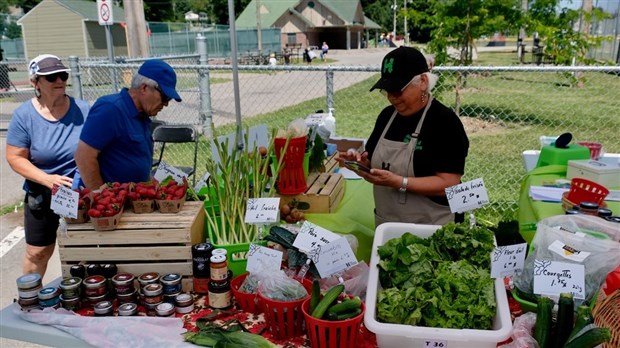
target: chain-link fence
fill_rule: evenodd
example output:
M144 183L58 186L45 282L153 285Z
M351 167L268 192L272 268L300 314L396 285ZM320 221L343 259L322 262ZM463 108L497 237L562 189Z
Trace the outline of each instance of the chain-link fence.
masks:
M607 66L593 67L517 66L513 67L435 67L434 72L441 77L433 95L441 101L458 112L471 140L464 181L483 177L491 202L483 211L499 218L515 216L521 181L526 173L522 157L522 151L540 148L539 137L571 132L576 141L594 141L602 143L607 153L620 153L619 127L620 123L620 67ZM244 127L265 124L272 128L284 128L293 119L302 118L320 109L335 108L338 137L367 138L372 130L376 117L388 102L382 95L368 91L379 75L379 66L337 66L279 65L273 68L262 65L239 65L239 106ZM199 149L198 176L205 173L205 159L212 154L206 135L224 135L235 131L236 114L233 71L231 65L200 65L196 56L169 61L178 74L177 87L183 99L181 103L172 102L155 118L170 123L195 125L203 134ZM98 97L115 92L111 76L115 76L119 87L127 86L140 64L105 64L89 61L73 61L71 85L68 90L93 104ZM166 148L165 161L178 166L192 164L192 147L181 146Z

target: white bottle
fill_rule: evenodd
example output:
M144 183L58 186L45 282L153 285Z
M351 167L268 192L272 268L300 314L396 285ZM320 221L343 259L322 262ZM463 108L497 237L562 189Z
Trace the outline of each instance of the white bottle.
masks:
M334 109L333 108L329 108L329 112L324 121L324 125L326 129L330 131L330 137L332 137L332 138L336 136L336 120L333 114Z

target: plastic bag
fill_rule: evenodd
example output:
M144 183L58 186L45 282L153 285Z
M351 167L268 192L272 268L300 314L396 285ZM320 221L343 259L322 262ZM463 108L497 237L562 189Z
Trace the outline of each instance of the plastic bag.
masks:
M341 276L344 281L346 295L358 296L363 300L365 300L367 286L369 274L369 267L365 262L361 262L346 270ZM333 276L320 280L321 290L324 292L340 282L337 276Z
M271 271L267 272L262 272L256 273L259 280L258 290L263 296L273 300L288 302L298 300L307 296L308 292L299 281L290 278L281 270L275 272Z
M239 288L239 292L247 293L251 293L253 294L257 293L258 287L258 278L257 276L253 274L249 274L244 280L240 286Z
M532 335L533 331L536 321L536 313L530 312L522 315L516 318L513 324L513 330L511 336L512 340L513 341L505 345L502 345L501 348L539 348L539 345Z
M602 284L607 274L620 264L620 243L608 239L598 239L602 237L606 238L607 233L588 229L597 225L589 223L590 219L577 218L571 214L547 218L539 222L530 252L525 261L524 270L514 278L514 285L521 291L527 294L533 294L534 266L534 260L545 260L569 263L583 264L585 279L585 301L590 301L595 295ZM582 261L576 260L566 253L561 253L549 250L549 246L557 241L579 252L578 255L587 255ZM582 299L575 299L575 308L584 303ZM598 233L604 233L604 236L592 237Z

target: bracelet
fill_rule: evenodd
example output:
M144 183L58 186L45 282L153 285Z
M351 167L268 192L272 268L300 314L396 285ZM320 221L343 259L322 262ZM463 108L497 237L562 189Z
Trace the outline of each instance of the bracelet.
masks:
M399 192L404 193L408 192L407 191L408 179L408 177L403 176L402 183L401 182L401 187L399 188Z

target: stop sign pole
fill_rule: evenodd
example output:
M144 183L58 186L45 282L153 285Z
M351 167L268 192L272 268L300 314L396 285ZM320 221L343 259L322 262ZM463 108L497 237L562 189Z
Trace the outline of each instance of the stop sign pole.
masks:
M106 42L107 46L108 58L111 64L115 64L114 55L113 41L112 30L112 25L114 24L113 15L113 5L112 0L97 0L96 3L98 15L98 20L99 24L105 27L106 35ZM116 70L113 68L111 68L111 74L113 86L115 91L118 91L118 86Z

